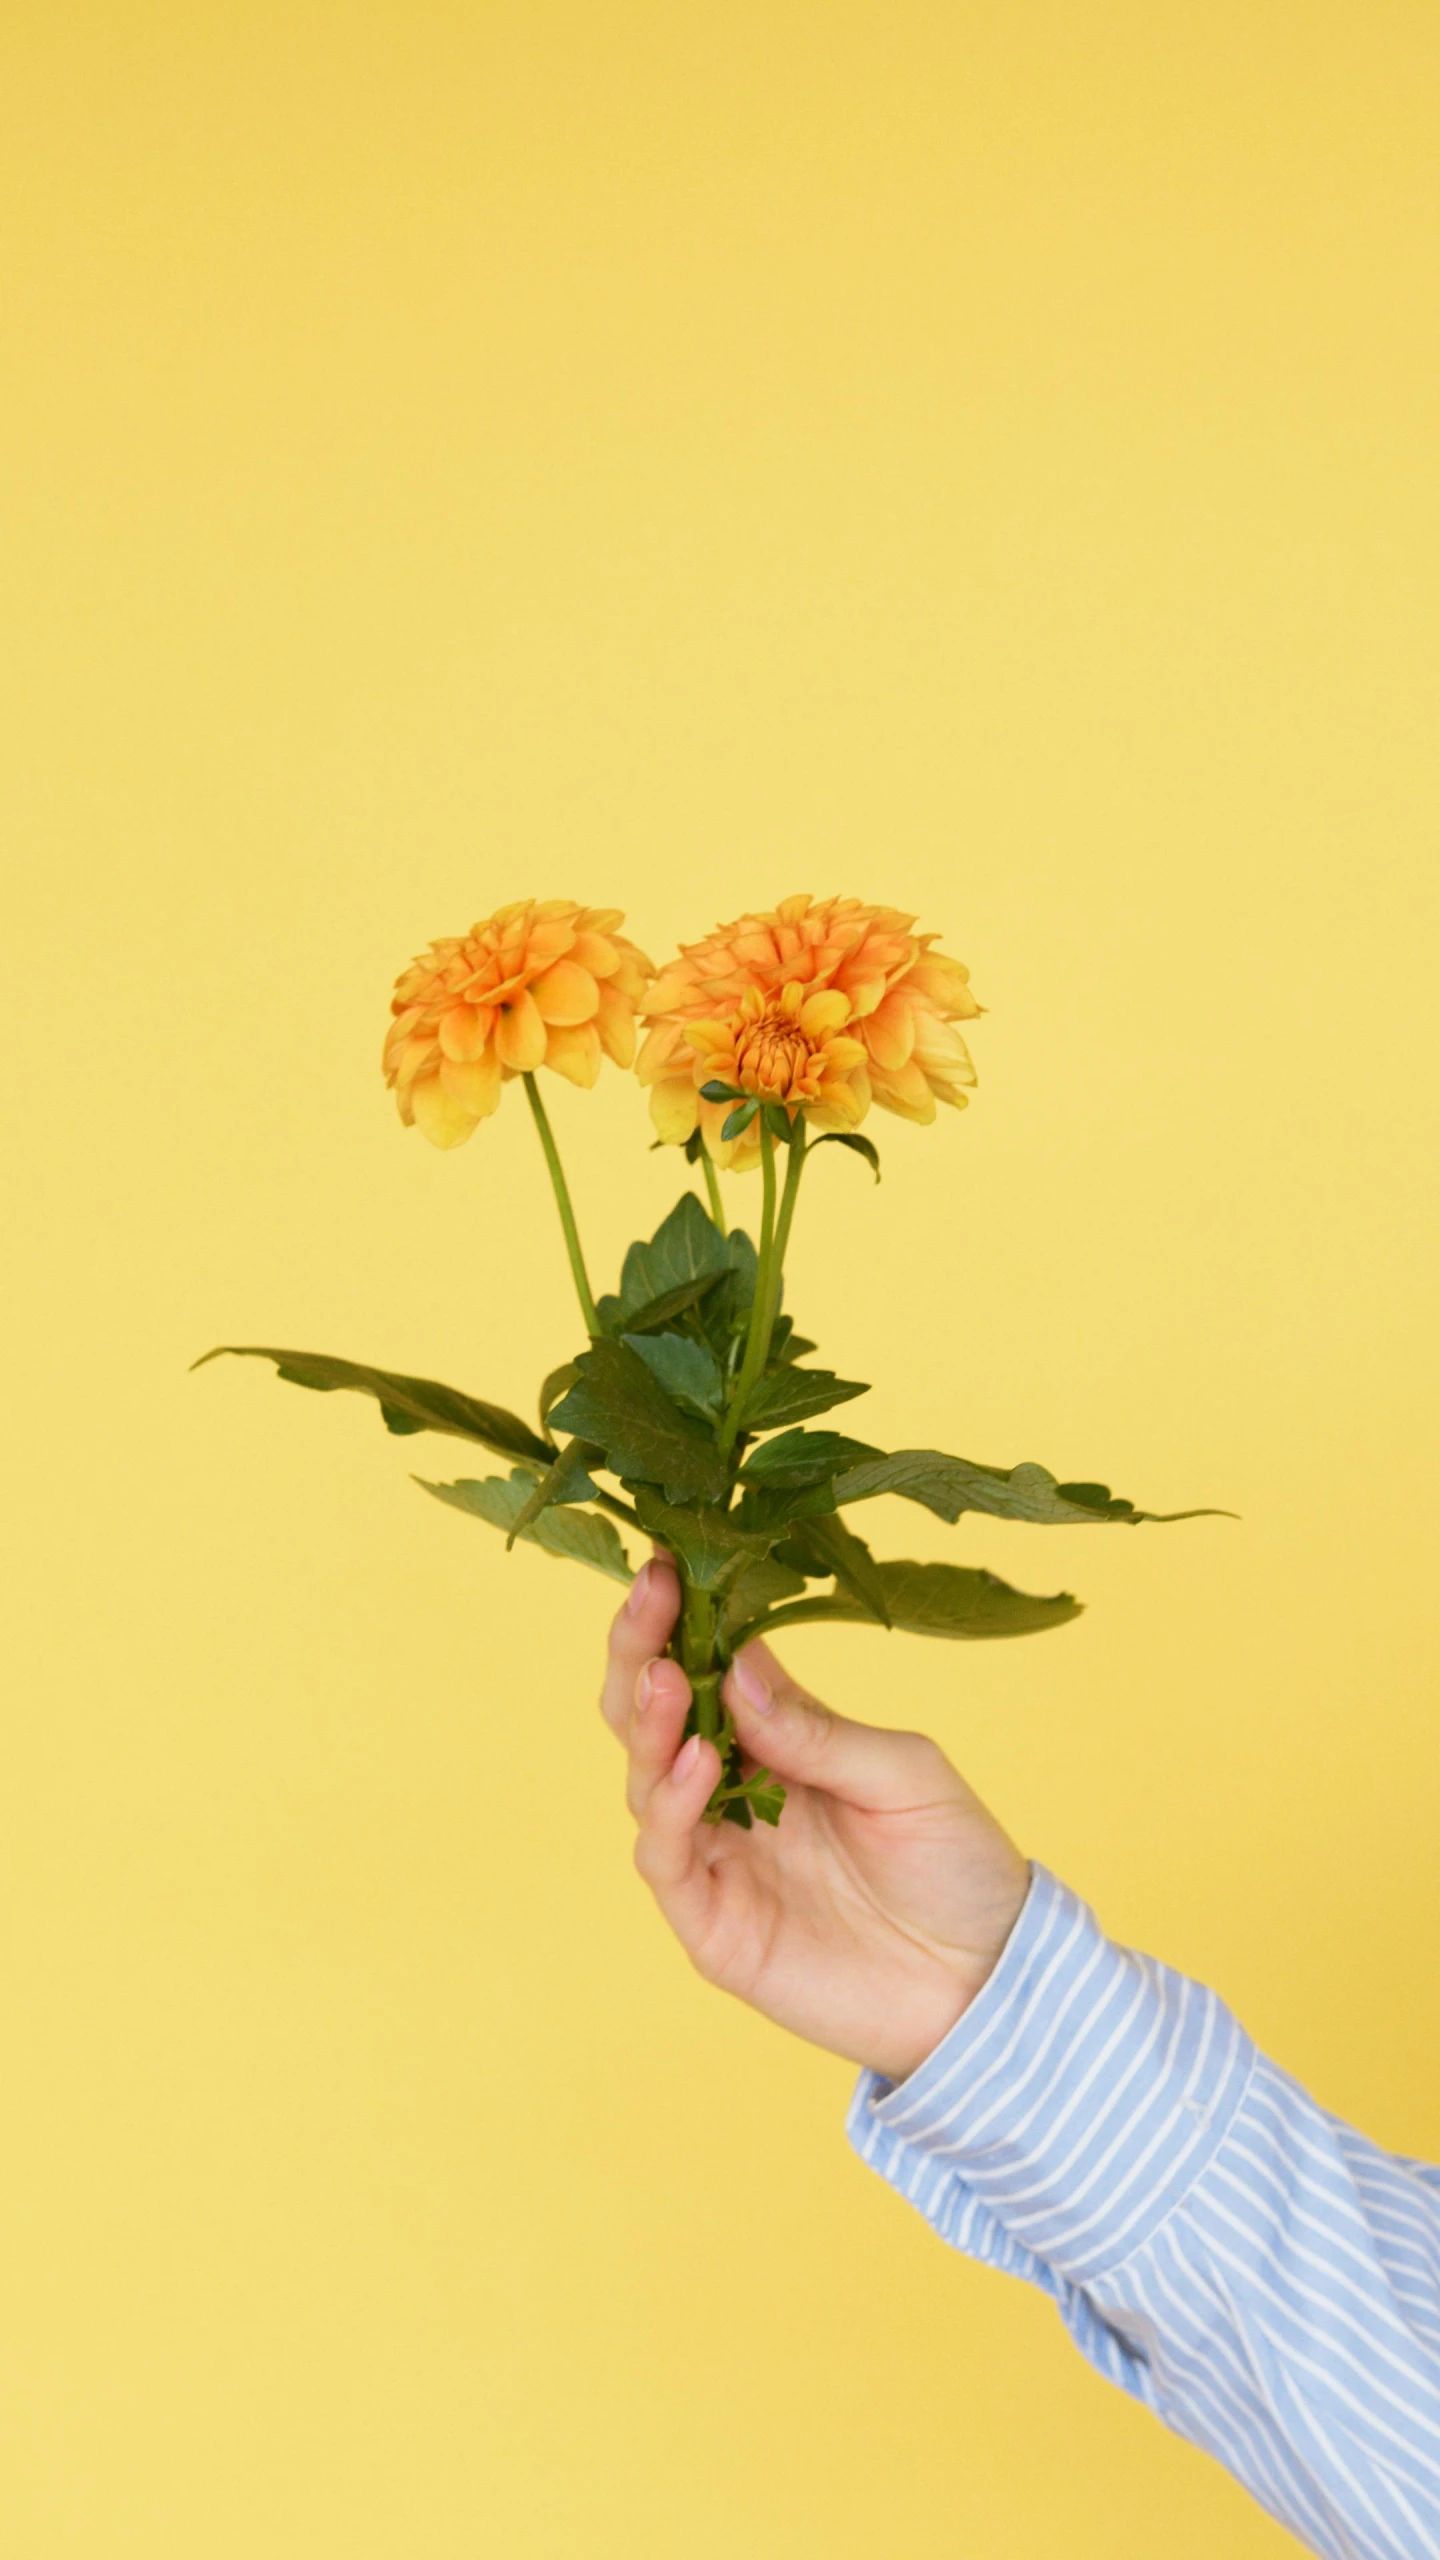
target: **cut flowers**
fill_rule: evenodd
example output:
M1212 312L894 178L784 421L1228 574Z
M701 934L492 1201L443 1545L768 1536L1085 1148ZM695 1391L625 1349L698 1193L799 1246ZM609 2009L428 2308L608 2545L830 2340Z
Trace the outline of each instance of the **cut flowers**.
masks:
M683 1607L672 1647L693 1687L688 1727L717 1743L722 1767L705 1819L779 1822L785 1791L766 1769L745 1766L720 1691L726 1664L744 1643L808 1621L839 1620L950 1638L1011 1637L1060 1625L1080 1613L1072 1595L1033 1596L974 1566L875 1557L854 1519L876 1495L897 1494L952 1525L966 1510L1044 1526L1200 1516L1143 1513L1098 1482L1060 1482L1039 1464L993 1468L925 1446L888 1451L817 1421L868 1392L820 1364L784 1303L784 1277L803 1181L825 1145L853 1150L879 1177L879 1152L861 1127L875 1108L929 1125L941 1104L961 1109L976 1076L960 1025L980 1014L965 968L892 908L799 895L715 929L659 971L621 931L622 914L562 900L523 901L424 951L396 980L382 1065L403 1121L441 1150L463 1145L520 1083L547 1162L585 1337L540 1385L534 1423L457 1388L316 1353L243 1344L215 1350L268 1358L295 1385L371 1395L391 1433L447 1433L501 1458L507 1471L421 1484L431 1495L505 1532L628 1583L633 1569L621 1529L667 1550L679 1571ZM538 1078L542 1068L588 1089L607 1058L648 1088L657 1144L677 1147L704 1183L704 1200L687 1188L651 1238L630 1245L614 1292L596 1298ZM759 1208L748 1226L727 1217L720 1175L738 1175Z

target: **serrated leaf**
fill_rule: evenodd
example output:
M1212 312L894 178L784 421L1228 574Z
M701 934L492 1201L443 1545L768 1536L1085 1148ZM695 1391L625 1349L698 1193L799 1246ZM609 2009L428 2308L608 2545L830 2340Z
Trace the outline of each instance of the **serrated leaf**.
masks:
M787 1365L758 1379L740 1421L746 1432L767 1431L778 1425L792 1423L869 1392L868 1385L842 1380L827 1370L807 1370Z
M703 1418L715 1416L723 1399L723 1381L720 1367L709 1347L686 1336L670 1333L632 1336L628 1331L622 1338L641 1359L668 1395Z
M723 1629L728 1644L738 1630L806 1588L804 1575L785 1565L772 1554L744 1563L726 1593Z
M772 1487L813 1484L861 1461L883 1455L877 1449L828 1430L814 1431L792 1428L755 1447L749 1454L741 1471L742 1481Z
M1020 1592L984 1570L939 1563L892 1560L877 1565L893 1628L941 1638L976 1639L1023 1635L1063 1624L1081 1614L1082 1605L1068 1592L1045 1597ZM873 1620L872 1613L846 1590L838 1589L832 1594L808 1596L778 1610L755 1631L764 1636L804 1622Z
M724 1276L722 1271L713 1271L679 1284L630 1314L620 1314L620 1300L602 1301L602 1306L612 1306L616 1311L616 1322L613 1329L628 1334L662 1330L678 1315L694 1307L714 1289Z
M608 1465L618 1475L660 1485L670 1500L719 1499L727 1488L727 1469L714 1442L674 1404L635 1349L622 1342L602 1340L577 1359L578 1379L552 1413L552 1424L604 1449Z
M723 1367L734 1343L746 1332L752 1306L759 1262L753 1241L743 1229L732 1228L725 1239L726 1267L718 1285L697 1309L697 1319Z
M549 1508L518 1534L554 1556L584 1563L614 1580L627 1585L634 1576L613 1522L599 1512L557 1506ZM517 1467L507 1479L461 1480L448 1485L413 1479L438 1500L509 1533L533 1490L533 1476Z
M737 1515L745 1530L779 1540L797 1520L834 1513L837 1508L833 1482L827 1479L809 1485L772 1487L752 1484L743 1487Z
M263 1346L219 1346L191 1365L194 1369L221 1355L263 1357L275 1362L280 1378L318 1392L351 1390L372 1396L379 1404L386 1428L398 1435L430 1430L467 1439L505 1456L528 1459L548 1468L554 1449L516 1415L437 1382L385 1371L325 1355Z
M1203 1516L1235 1516L1206 1511L1187 1511L1164 1515L1142 1512L1101 1485L1059 1484L1046 1468L1028 1462L1009 1470L990 1468L933 1450L906 1450L865 1460L836 1477L836 1496L841 1505L890 1491L919 1503L950 1523L967 1510L1038 1525L1075 1525L1106 1521L1135 1525L1143 1521L1163 1522Z
M767 1370L790 1364L814 1351L818 1347L816 1343L795 1333L791 1316L780 1314L773 1325L766 1365Z
M688 1580L703 1590L718 1591L726 1588L746 1564L758 1563L765 1555L766 1540L745 1534L729 1515L710 1505L686 1506L662 1501L650 1484L627 1482L645 1532L675 1555Z
M881 1178L881 1164L878 1150L868 1138L853 1132L830 1132L813 1142L816 1146L828 1143L837 1143L862 1156L871 1167L877 1184Z
M603 1299L598 1307L602 1322L619 1330L619 1324L685 1284L711 1275L717 1277L728 1268L727 1245L694 1192L684 1192L648 1242L633 1242L625 1256L618 1300Z
M822 1568L831 1572L863 1613L883 1624L891 1624L888 1596L881 1570L868 1547L836 1515L805 1520L792 1531L792 1542Z
M590 1466L603 1462L603 1452L579 1440L572 1440L538 1481L512 1526L507 1541L507 1547L513 1545L516 1537L525 1532L540 1513L557 1504L572 1504L595 1498L598 1490L589 1472Z

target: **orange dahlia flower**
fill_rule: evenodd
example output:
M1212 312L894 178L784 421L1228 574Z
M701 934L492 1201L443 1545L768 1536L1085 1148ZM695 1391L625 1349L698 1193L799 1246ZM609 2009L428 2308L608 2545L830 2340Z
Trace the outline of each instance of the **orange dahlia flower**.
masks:
M463 938L438 939L397 978L382 1059L386 1083L395 1089L401 1118L443 1149L462 1143L499 1104L503 1082L544 1064L582 1087L596 1083L603 1053L625 1068L635 1055L635 1011L654 969L644 954L618 933L622 911L584 908L569 900L528 901L506 906Z
M748 914L682 951L650 988L640 1009L650 1028L636 1064L640 1080L652 1087L651 1114L661 1139L682 1144L699 1125L714 1160L740 1170L760 1160L760 1122L728 1142L719 1134L732 1104L704 1102L699 1089L713 1079L786 1106L823 1130L852 1130L874 1103L918 1123L934 1120L937 1100L963 1108L976 1073L956 1023L983 1011L969 991L966 967L932 950L936 935L916 935L913 917L851 899L814 900L804 895L785 900L773 912Z

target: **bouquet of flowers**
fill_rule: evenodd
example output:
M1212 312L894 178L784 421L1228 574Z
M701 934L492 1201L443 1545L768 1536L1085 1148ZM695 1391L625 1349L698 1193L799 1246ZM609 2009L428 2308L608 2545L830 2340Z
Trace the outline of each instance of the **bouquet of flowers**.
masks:
M808 1621L844 1621L955 1639L1011 1637L1061 1625L1080 1613L1073 1595L1034 1596L965 1564L876 1558L851 1517L876 1495L898 1494L952 1525L966 1510L1042 1525L1194 1518L1141 1512L1098 1482L1061 1482L1037 1463L997 1469L926 1447L886 1451L815 1421L868 1391L820 1365L783 1302L785 1264L806 1168L828 1143L853 1151L880 1177L879 1154L860 1126L874 1105L920 1124L964 1103L976 1075L959 1024L980 1014L964 968L892 908L800 895L716 929L660 971L621 932L622 914L557 900L511 904L461 937L435 941L396 981L382 1063L403 1120L442 1150L464 1143L519 1081L546 1157L586 1338L540 1385L536 1424L453 1387L320 1354L250 1345L213 1350L272 1359L283 1379L314 1390L354 1389L374 1398L391 1433L447 1433L506 1461L508 1471L421 1485L432 1496L519 1539L628 1583L633 1571L617 1522L673 1557L684 1602L673 1647L694 1693L688 1728L716 1742L723 1765L705 1819L778 1823L785 1792L764 1768L745 1768L720 1690L727 1662L747 1642ZM566 1181L537 1078L542 1067L591 1088L606 1057L649 1087L656 1135L700 1171L706 1198L687 1188L651 1238L629 1246L615 1292L594 1298ZM720 1175L759 1176L758 1234L727 1220Z

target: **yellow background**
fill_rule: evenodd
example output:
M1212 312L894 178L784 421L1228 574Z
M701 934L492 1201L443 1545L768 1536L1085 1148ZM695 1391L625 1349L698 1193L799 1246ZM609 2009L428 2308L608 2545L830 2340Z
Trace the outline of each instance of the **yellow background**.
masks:
M0 139L6 314L11 1487L2 2104L4 2539L15 2560L621 2560L1259 2556L1294 2547L1213 2467L1088 2373L1043 2300L950 2254L852 2158L840 2130L853 2073L701 1988L634 1878L616 1753L594 1710L608 1588L431 1505L408 1478L467 1471L459 1444L388 1441L359 1401L307 1397L240 1363L186 1373L215 1340L293 1341L443 1377L522 1407L577 1327L532 1134L517 1102L450 1158L402 1131L377 1071L390 980L415 948L527 892L620 903L651 951L800 886L899 902L973 968L979 1096L931 1132L878 1118L884 1188L839 1154L815 1167L793 1257L795 1299L842 1371L876 1378L864 1434L1103 1477L1147 1506L1227 1503L1244 1518L1129 1533L942 1526L894 1505L886 1540L1085 1597L1076 1626L993 1648L807 1629L790 1659L850 1712L933 1728L1017 1833L1128 1938L1217 1983L1277 2059L1387 2144L1438 2157L1435 1449L1436 16L1420 2L1057 0L141 6L12 9ZM679 1187L626 1078L550 1091L599 1282Z

